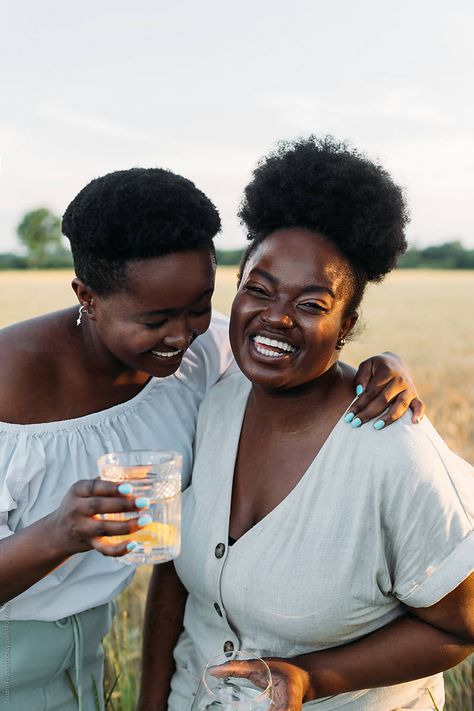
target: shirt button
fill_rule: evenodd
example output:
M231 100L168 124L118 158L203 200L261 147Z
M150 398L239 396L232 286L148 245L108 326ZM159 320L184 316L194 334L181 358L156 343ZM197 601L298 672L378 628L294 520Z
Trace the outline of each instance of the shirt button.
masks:
M233 652L234 650L234 645L232 641L227 641L224 643L223 650L226 653Z
M214 604L214 607L218 615L221 617L223 616L222 613L221 609L218 603L216 601Z
M219 559L223 557L225 552L225 545L224 543L220 543L216 545L215 550L215 557Z

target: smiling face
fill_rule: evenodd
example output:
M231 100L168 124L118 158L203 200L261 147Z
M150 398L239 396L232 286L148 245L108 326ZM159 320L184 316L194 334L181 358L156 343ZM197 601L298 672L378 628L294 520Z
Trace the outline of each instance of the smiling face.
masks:
M215 263L210 249L186 251L128 263L126 270L126 290L103 295L91 294L92 302L90 318L101 346L116 360L129 369L158 377L165 377L175 372L179 367L185 351L196 337L205 332L209 327L211 315L211 299L214 289Z
M327 371L338 360L337 339L346 336L357 320L357 315L344 313L353 289L352 272L347 261L329 241L320 235L301 228L277 230L264 239L247 261L232 309L230 332L231 345L238 365L247 377L256 385L269 389L292 388L311 382Z

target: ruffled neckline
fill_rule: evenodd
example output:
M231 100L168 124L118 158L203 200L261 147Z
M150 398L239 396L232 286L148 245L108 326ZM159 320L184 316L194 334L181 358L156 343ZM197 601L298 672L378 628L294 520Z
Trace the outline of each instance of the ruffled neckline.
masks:
M49 432L61 430L74 430L104 421L109 420L123 413L128 412L134 409L148 396L151 391L165 379L156 378L152 377L135 396L123 402L101 410L74 418L41 423L20 424L4 422L0 421L0 430L6 433L11 433L28 432L32 433Z

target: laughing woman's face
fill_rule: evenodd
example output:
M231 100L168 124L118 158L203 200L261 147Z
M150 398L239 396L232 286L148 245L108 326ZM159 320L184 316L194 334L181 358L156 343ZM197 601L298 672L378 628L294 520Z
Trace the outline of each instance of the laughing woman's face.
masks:
M336 348L338 338L346 336L357 319L356 314L345 314L353 282L348 262L335 246L321 235L301 228L277 230L266 238L250 257L244 269L238 291L233 303L230 330L231 345L237 362L244 374L256 385L270 389L293 388L312 381L321 375L336 362L338 355Z
M211 317L211 300L214 288L215 266L214 256L209 249L179 252L164 256L131 262L127 265L125 282L121 290L104 296L95 295L93 299L93 313L89 318L95 322L96 331L102 345L118 362L131 369L158 377L167 377L179 368L185 352L194 339L208 329Z

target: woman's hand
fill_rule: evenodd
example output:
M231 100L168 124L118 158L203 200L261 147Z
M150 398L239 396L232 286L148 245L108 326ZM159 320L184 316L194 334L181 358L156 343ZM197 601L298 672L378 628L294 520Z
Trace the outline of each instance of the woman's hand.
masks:
M140 512L146 509L147 500L136 500L133 495L121 494L117 483L97 479L90 480L80 480L73 485L66 494L60 506L48 518L51 525L51 543L67 556L94 548L106 556L120 556L127 553L128 540L113 544L107 541L107 536L128 535L140 529L138 522L138 516L122 521L105 520L100 514ZM145 506L137 506L136 501Z
M418 395L407 366L396 354L386 352L363 361L359 366L354 382L358 399L351 407L346 416L346 421L355 427L377 418L374 424L375 429L381 429L391 424L402 416L409 407L412 411L412 423L417 424L425 414L425 405Z
M310 687L310 679L309 674L288 660L281 658L263 658L270 669L272 677L273 693L271 711L301 711L303 702L308 698ZM247 678L256 686L264 689L266 681L261 670L261 665L248 661L239 661L235 660L215 667L209 672L218 678L229 677Z

